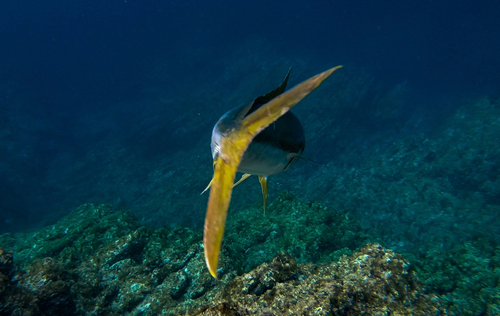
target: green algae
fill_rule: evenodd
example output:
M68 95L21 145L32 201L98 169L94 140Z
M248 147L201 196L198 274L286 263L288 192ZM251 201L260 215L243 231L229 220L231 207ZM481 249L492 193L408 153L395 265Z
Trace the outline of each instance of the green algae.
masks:
M457 243L450 249L436 247L414 254L405 254L408 261L381 246L364 246L372 239L353 216L344 211L334 211L317 202L307 203L285 190L270 205L265 216L260 207L253 207L230 214L221 263L221 281L215 281L206 270L202 245L202 233L185 227L151 229L140 225L131 212L115 210L108 206L86 204L76 209L58 223L31 233L7 234L0 236L0 246L12 252L17 270L13 278L12 256L3 250L4 259L0 271L0 302L5 307L2 312L24 311L29 315L47 311L57 315L61 310L72 311L67 315L85 315L97 310L99 315L129 314L134 315L175 315L189 313L200 314L225 306L233 306L234 310L249 311L256 308L249 300L266 304L270 311L286 300L296 311L304 309L306 303L317 307L317 315L323 315L326 304L340 313L353 301L353 292L357 285L370 280L369 285L359 289L365 298L349 308L377 312L400 309L402 314L444 314L446 309L451 315L498 315L500 300L500 249L491 239L477 239L473 242ZM321 303L306 300L309 289L316 288L332 296ZM300 298L292 301L292 293ZM370 294L377 287L377 295ZM343 287L352 282L352 287Z
M284 190L268 208L266 214L262 213L262 208L251 208L229 215L224 242L225 246L225 255L236 261L244 269L238 272L247 272L263 262L268 261L280 252L290 253L300 263L313 262L329 262L336 261L342 254L350 254L368 241L359 223L346 212L328 209L317 202L309 203L303 202L290 192Z
M224 244L224 254L221 261L222 281L216 282L207 272L203 254L202 233L185 227L151 229L140 225L136 218L129 211L117 211L108 206L87 204L76 209L58 223L34 232L1 235L0 245L14 252L14 263L17 267L16 282L6 283L5 287L10 296L18 298L13 302L5 303L14 310L23 310L29 313L40 313L47 307L29 303L42 294L49 300L39 299L52 306L51 313L58 313L57 305L69 311L75 309L74 314L89 314L98 309L100 315L110 315L126 313L152 315L160 313L176 315L210 303L212 298L234 277L250 270L284 252L297 257L299 262L330 262L344 254L350 254L366 241L363 231L357 222L345 212L334 212L316 203L304 203L290 193L284 192L270 205L267 216L263 216L261 209L250 208L235 214ZM17 296L12 296L13 291L17 291Z
M484 240L479 240L472 242L458 243L451 249L446 250L436 247L431 249L415 261L419 277L426 285L428 291L439 295L452 314L459 315L499 315L500 305L500 288L499 284L500 276L500 247Z
M116 212L108 205L100 205L86 204L79 207L55 224L36 231L11 234L0 235L0 246L14 251L16 264L24 265L38 258L51 257L57 257L69 262L87 257L93 254L103 245L117 238L130 233L140 227L133 214L126 211Z
M230 281L215 297L212 304L203 307L192 314L197 316L220 315L232 316L241 315L350 315L446 315L446 311L442 306L439 298L431 294L425 294L421 284L407 262L399 255L376 244L368 244L348 257L343 255L338 262L319 265L299 264L288 254L281 253L270 262L262 264L255 269Z

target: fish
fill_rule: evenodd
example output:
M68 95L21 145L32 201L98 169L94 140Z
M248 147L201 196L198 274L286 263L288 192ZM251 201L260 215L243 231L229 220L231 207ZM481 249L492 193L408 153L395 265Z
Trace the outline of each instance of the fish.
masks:
M264 198L264 211L267 197L267 177L288 170L300 158L305 146L304 131L297 117L289 110L315 89L334 72L343 67L339 65L308 79L284 93L290 73L290 69L281 85L266 95L257 97L254 101L246 105L236 107L224 114L214 126L211 145L214 173L212 179L207 187L202 193L210 189L204 228L204 250L206 265L211 275L217 279L218 262L223 235L233 187L239 184L251 175L258 175ZM238 182L234 183L237 171L245 173Z
M287 170L296 163L297 158L309 159L301 156L305 146L305 135L301 124L297 117L291 112L287 112L269 126L256 135L246 150L238 167L237 171L244 173L239 181L233 185L233 188L238 185L252 175L257 175L261 184L264 201L263 206L265 214L267 198L267 177ZM260 107L285 91L290 74L291 68L290 68L281 84L274 90L263 96L260 96L251 103L236 107L224 114L215 125L212 132L211 147L212 156L215 162L220 148L220 141L228 127L240 121ZM210 183L201 194L207 191L211 185Z

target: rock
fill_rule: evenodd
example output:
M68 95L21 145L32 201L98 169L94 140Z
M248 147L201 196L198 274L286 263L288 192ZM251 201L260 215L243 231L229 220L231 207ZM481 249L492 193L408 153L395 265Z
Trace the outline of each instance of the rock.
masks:
M422 286L406 261L399 255L376 244L369 244L350 257L344 256L339 262L320 266L307 265L298 266L289 255L281 254L268 263L263 264L253 271L235 278L225 287L211 305L206 305L190 315L204 316L216 315L362 315L446 315L445 311L436 296L425 294Z
M1 276L0 314L5 315L176 315L360 315L385 315L391 313L402 315L435 315L446 314L438 299L425 293L410 265L399 255L378 245L370 244L353 254L347 247L367 238L362 232L356 234L357 223L342 213L329 217L327 209L315 203L308 205L286 192L270 209L279 220L285 221L287 212L291 215L287 230L268 219L261 224L253 223L252 238L236 240L237 234L231 230L225 244L221 264L220 280L213 279L206 269L201 233L185 228L163 228L154 230L139 226L130 213L116 211L100 206L84 205L61 222L35 233L18 235L19 243L14 245L14 251L22 254L20 262L15 262L12 253L0 250L0 272ZM278 255L246 272L241 273L261 259L256 251L247 251L238 241L251 248L264 247L259 242L263 238L269 255L274 252ZM296 244L301 244L299 262L291 253L275 251L281 248L286 250L285 233L291 236L297 232ZM305 215L312 210L316 215L307 219L312 226L300 232L293 225L304 226ZM340 244L330 250L335 255L331 255L322 240L329 238ZM238 218L236 227L245 227L244 219ZM247 223L256 222L257 215L247 217ZM36 240L38 247L29 246L26 242ZM300 263L307 259L318 258L317 262ZM318 226L326 217L329 225ZM55 256L38 257L49 252ZM237 254L237 260L232 259L231 254ZM28 254L32 254L33 260L28 260ZM61 249L60 244L70 245Z

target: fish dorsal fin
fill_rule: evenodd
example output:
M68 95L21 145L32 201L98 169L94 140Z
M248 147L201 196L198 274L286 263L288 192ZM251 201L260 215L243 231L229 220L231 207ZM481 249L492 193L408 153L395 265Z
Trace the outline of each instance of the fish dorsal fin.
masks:
M251 106L247 108L247 112L245 116L249 115L259 108L263 105L267 103L283 93L286 89L286 88L291 70L291 67L290 67L284 79L280 85L277 88L270 92L265 95L257 97L251 104Z
M234 118L233 118L235 122L240 122L249 114L253 111L253 106L255 101L239 108L237 112L234 116Z
M239 108L237 113L235 114L234 119L236 121L240 121L244 119L248 115L249 115L263 105L267 103L284 92L286 88L291 70L291 67L290 67L284 79L280 85L275 89L267 94L266 95L257 97L253 102Z
M291 67L290 67L284 79L280 85L275 89L267 94L263 96L259 96L259 97L255 99L254 104L257 103L264 104L270 101L279 95L283 93L286 89L287 84L291 70Z

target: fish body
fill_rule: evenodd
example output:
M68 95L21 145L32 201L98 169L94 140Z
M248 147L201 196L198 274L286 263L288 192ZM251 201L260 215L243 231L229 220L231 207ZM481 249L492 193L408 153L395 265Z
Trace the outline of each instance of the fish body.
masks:
M247 174L261 176L265 177L277 174L285 171L295 164L304 150L305 146L305 137L303 128L299 120L290 110L254 137L245 152L238 167L237 171ZM221 117L214 127L212 134L212 140L211 144L212 156L215 160L220 150L220 141L235 127L240 125L242 120L276 96L284 92L289 76L289 72L283 82L277 89L267 95L258 97L250 105L246 105L233 108Z
M301 83L285 93L289 72L280 86L266 95L257 98L250 104L232 109L221 117L214 128L212 135L212 150L214 173L212 180L206 189L210 188L210 193L205 221L204 234L204 250L207 267L212 276L216 278L219 256L229 204L231 199L232 188L252 174L258 174L264 196L264 206L267 192L267 176L282 172L290 168L305 148L304 133L299 121L289 110L315 89L336 70L343 66L338 66L327 70ZM237 171L246 172L242 178L235 184L235 175Z

